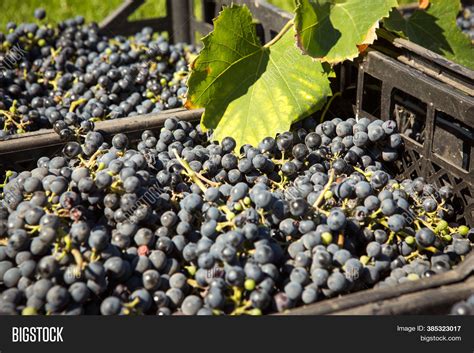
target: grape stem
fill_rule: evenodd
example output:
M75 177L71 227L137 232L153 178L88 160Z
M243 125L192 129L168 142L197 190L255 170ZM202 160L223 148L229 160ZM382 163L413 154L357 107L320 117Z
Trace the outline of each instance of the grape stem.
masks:
M187 285L188 283L191 287L201 289L199 290L204 290L204 288L198 284L198 283L195 279L189 278L187 280Z
M93 247L91 253L90 258L90 262L94 262L99 260L100 258L99 254L98 256L97 254L97 250L94 248Z
M386 244L391 244L394 238L396 233L392 231L390 234L390 235L387 241L386 240Z
M137 298L134 298L134 300L128 303L124 303L123 306L128 309L132 309L136 307L140 302L140 298L139 297L135 297Z
M90 169L94 164L96 160L101 154L105 153L106 152L102 150L98 150L91 156L86 166L86 168Z
M382 225L386 228L389 228L388 223L388 222L382 219L380 219L376 222Z
M226 214L226 218L230 221L235 217L235 214L225 205L223 205L219 207L219 210L221 210Z
M428 246L430 247L425 247L421 249L427 251L428 251L434 254L438 253L440 251L433 246Z
M345 240L344 234L340 233L338 236L337 245L341 248L345 247L344 246Z
M284 190L286 185L288 182L288 180L286 176L280 171L279 171L278 175L280 176L281 180L280 182L276 182L270 179L270 182L278 188L278 189L283 190Z
M226 221L228 222L223 222L218 224L216 228L217 231L219 232L223 230L223 229L227 227L231 227L235 226L235 223L231 221Z
M87 102L87 100L83 98L77 100L72 102L69 109L69 112L74 112L75 109L81 105Z
M212 181L208 179L201 174L193 171L196 176L202 181L208 184L213 187L219 187L219 183L215 182Z
M73 256L75 260L77 267L76 271L78 271L77 274L80 274L83 268L84 263L83 260L82 256L79 250L75 248L73 248L72 250L71 248L71 253Z
M405 260L408 262L412 260L414 258L418 256L420 255L418 254L420 254L418 250L417 250L413 252L409 255L405 257Z
M320 119L320 123L322 123L324 121L328 111L335 98L342 95L342 93L340 92L338 92L333 95L332 96L326 105L324 110L322 114Z
M220 184L214 182L195 172L190 168L189 164L185 160L180 157L176 150L172 150L176 158L181 165L185 170L186 174L193 180L203 192L204 194L208 188L202 183L205 182L214 187L218 187L219 185Z
M424 226L432 231L434 232L432 233L436 233L435 230L433 230L429 223L425 221L420 218L421 219L416 220L415 222L419 227L419 223L422 223Z
M382 212L380 208L373 213L372 214L370 217L373 219L376 219L381 212Z
M250 300L246 300L243 305L241 305L234 309L234 310L230 315L232 316L237 315L241 315L247 312L248 310L252 305L251 301Z
M366 172L363 170L359 168L354 166L353 169L358 172L362 174L367 180L371 180L370 179L372 175L372 173L370 172Z
M327 183L324 188L321 192L317 200L314 202L313 207L314 208L319 211L319 206L324 198L324 196L326 193L330 188L334 180L335 174L335 173L334 169L331 169L328 182Z
M294 20L289 20L291 21L288 21L279 33L270 41L264 45L264 48L268 48L275 44L279 40L283 37L294 24Z

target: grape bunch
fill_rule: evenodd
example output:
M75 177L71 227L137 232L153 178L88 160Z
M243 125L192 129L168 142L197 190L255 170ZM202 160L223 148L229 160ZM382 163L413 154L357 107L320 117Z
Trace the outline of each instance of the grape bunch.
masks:
M474 315L474 294L468 298L464 301L461 301L453 305L450 312L451 315L460 315L464 316L469 315Z
M290 132L266 138L256 146L245 145L239 148L230 136L215 144L197 125L169 117L159 133L144 130L137 144L121 133L108 140L92 128L76 141L67 142L61 155L40 158L32 171L6 171L0 211L0 312L6 314L45 314L256 315L283 312L295 307L374 287L391 286L448 271L465 258L473 248L474 230L456 222L456 211L452 204L455 197L451 186L435 187L422 178L395 180L397 161L403 153L403 141L394 121L337 118L318 124L313 117L297 123Z
M7 33L0 33L0 137L46 128L53 128L66 140L90 131L90 122L154 113L182 106L185 93L188 63L196 53L195 47L181 43L173 45L162 35L155 34L148 26L132 37L114 36L101 33L96 23L86 24L83 17L79 16L54 25L44 22L45 10L37 9L34 15L41 23L7 24Z
M462 31L468 35L470 39L474 41L474 5L468 5L470 6L465 6L459 15L457 19L457 24L459 28L461 28Z

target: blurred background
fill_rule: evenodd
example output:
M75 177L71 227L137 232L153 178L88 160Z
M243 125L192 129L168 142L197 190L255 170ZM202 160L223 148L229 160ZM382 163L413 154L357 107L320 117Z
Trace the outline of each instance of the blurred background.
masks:
M93 21L99 22L114 10L118 6L124 1L122 0L19 0L0 0L0 31L4 31L7 23L11 21L18 23L23 22L35 22L33 14L35 8L41 7L46 10L48 21L56 22L78 15L83 15L88 22ZM165 15L165 6L166 0L149 0L132 15L130 19L140 19L157 17L161 17ZM269 0L267 1L288 11L294 10L294 0ZM399 3L408 3L413 2L413 0L399 0ZM199 14L199 1L196 1L196 13Z

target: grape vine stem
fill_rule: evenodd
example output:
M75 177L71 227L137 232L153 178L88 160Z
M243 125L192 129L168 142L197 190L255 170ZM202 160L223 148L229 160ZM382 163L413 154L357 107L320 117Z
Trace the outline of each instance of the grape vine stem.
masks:
M340 92L338 92L333 95L332 96L326 105L324 110L322 114L320 119L320 123L322 123L324 121L328 111L331 105L335 98L342 95L342 93Z
M264 45L264 48L268 48L275 44L279 40L283 37L294 24L294 20L289 20L282 29L274 38Z

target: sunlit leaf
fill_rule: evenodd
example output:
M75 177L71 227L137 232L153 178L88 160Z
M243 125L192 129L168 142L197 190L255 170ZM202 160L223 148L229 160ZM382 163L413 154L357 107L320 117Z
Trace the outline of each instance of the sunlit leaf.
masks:
M289 130L291 124L321 108L327 96L331 94L328 77L329 73L324 70L322 65L307 56L301 55L300 51L295 45L293 28L272 45L268 47L262 46L258 38L251 14L247 7L233 5L224 9L214 23L214 31L202 40L205 46L193 65L188 84L188 98L186 104L187 108L206 108L201 121L202 128L214 130L213 139L220 140L229 135L236 139L238 146L248 143L256 145L265 137Z
M330 63L337 63L349 59L353 59L359 55L359 48L373 43L376 38L375 33L381 19L388 16L392 8L397 6L397 0L297 0L297 6L295 20L295 24L297 31L298 46L308 55Z

